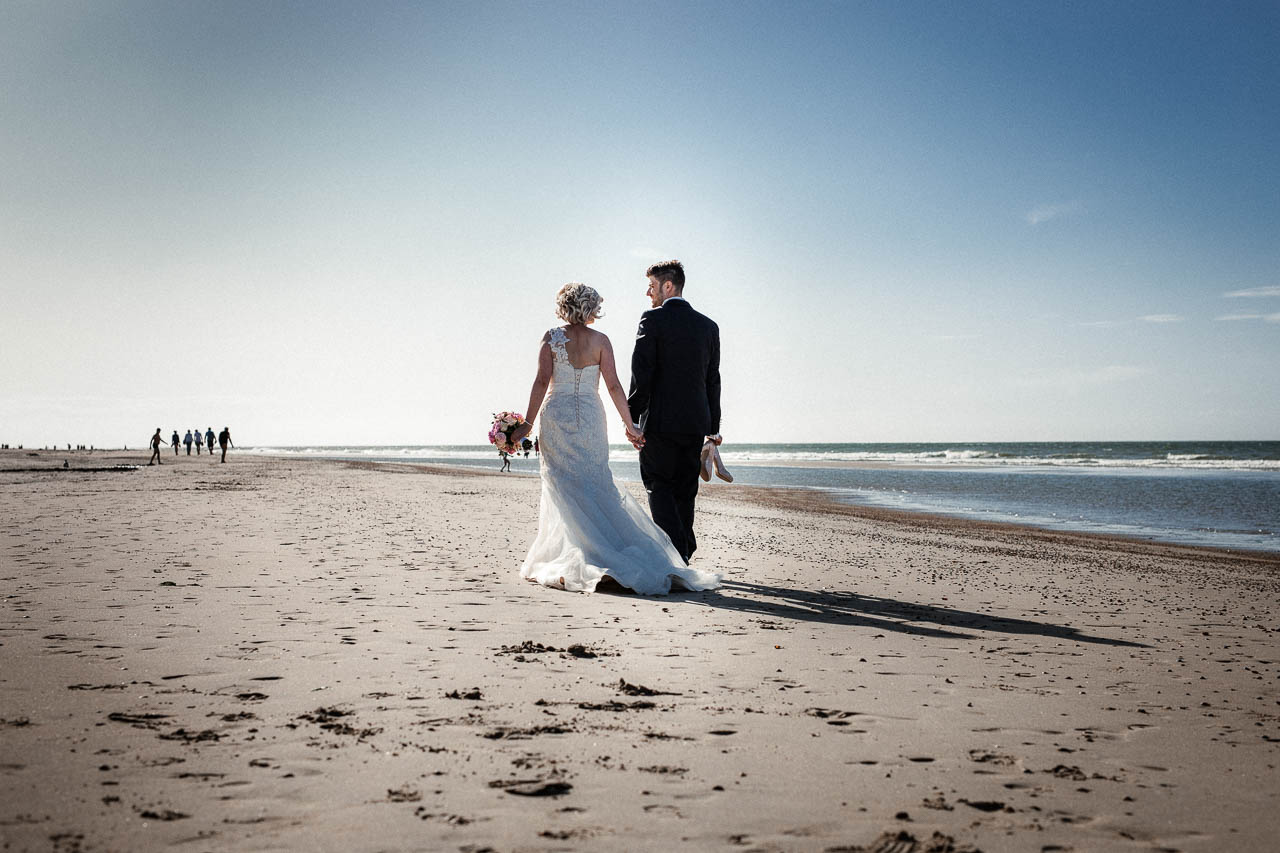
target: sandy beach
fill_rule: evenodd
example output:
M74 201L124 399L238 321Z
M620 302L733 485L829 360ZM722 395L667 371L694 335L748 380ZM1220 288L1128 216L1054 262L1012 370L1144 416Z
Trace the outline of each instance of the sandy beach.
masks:
M4 850L108 851L343 850L515 851L592 850L865 851L1271 851L1280 828L1279 556L1155 545L830 505L814 493L709 485L700 499L698 567L723 573L723 589L661 598L563 593L521 581L516 573L537 524L537 478L331 461L166 456L161 467L145 467L147 454L0 451L0 839Z

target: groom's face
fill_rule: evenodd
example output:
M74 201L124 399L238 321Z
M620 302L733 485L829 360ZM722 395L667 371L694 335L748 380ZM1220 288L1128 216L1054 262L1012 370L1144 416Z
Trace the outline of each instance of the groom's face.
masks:
M652 307L656 308L661 306L666 297L663 292L663 284L651 275L648 278L648 287L646 292L651 301Z

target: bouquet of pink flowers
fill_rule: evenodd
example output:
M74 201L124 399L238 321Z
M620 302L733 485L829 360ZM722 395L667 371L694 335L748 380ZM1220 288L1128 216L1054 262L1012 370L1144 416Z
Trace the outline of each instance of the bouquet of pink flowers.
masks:
M494 415L494 420L488 434L489 441L501 451L513 454L517 452L518 448L511 440L510 436L518 427L526 422L523 414L505 411Z

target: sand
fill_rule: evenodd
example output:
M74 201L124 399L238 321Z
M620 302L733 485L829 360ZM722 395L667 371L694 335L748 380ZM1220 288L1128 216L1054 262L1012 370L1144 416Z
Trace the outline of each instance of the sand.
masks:
M116 462L145 463L146 454L0 452L0 836L4 850L550 850L916 851L1275 850L1280 826L1280 649L1276 640L1280 558L1137 543L832 506L811 494L712 484L700 498L698 566L725 574L723 590L658 598L563 593L518 580L517 569L536 527L537 478L325 461L167 456L165 466L113 471Z

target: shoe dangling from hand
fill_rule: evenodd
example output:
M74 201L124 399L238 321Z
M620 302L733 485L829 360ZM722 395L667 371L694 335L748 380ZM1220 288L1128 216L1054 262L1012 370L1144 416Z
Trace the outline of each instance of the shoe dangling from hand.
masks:
M711 478L713 465L712 458L712 454L715 449L715 443L707 439L701 450L700 460L700 476L703 481L709 482Z
M714 465L716 476L727 482L732 483L734 479L724 466L724 465L717 446L712 442L711 447L710 457Z

